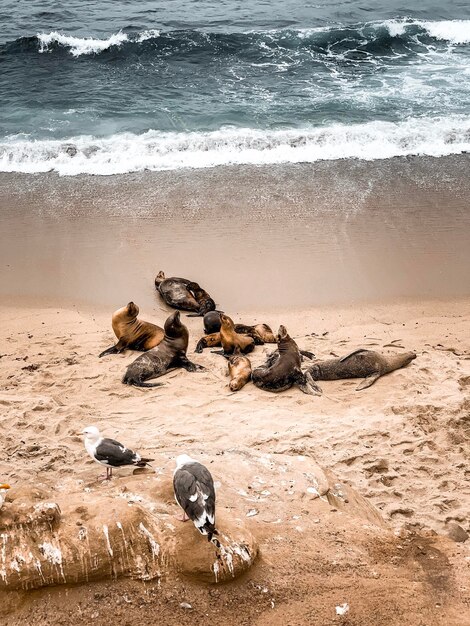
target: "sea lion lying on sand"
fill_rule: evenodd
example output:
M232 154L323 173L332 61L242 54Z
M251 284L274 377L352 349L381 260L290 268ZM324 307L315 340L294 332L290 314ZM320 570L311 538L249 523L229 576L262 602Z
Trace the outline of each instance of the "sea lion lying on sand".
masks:
M228 356L228 372L231 379L229 385L230 391L238 391L250 380L252 371L251 363L248 357L241 355L238 349L235 354Z
M276 339L270 327L266 324L258 324L253 326L249 326L242 324L234 324L234 331L238 334L251 337L256 345L263 345L266 343L276 343ZM216 324L215 316L210 318L207 326L205 321L205 331L207 332L206 327L214 328L218 326L219 330L206 335L199 340L196 346L195 352L201 353L204 348L213 347L222 345L222 341L220 331L221 324ZM212 311L204 317L204 321L208 316L212 316L217 312L220 320L221 312Z
M186 356L189 336L187 327L181 323L179 310L167 317L164 327L165 335L161 343L155 348L138 357L128 366L122 382L126 384L142 387L158 387L162 383L145 383L146 380L159 377L172 369L181 367L190 372L205 370L205 368L189 361Z
M271 354L263 365L254 369L252 373L252 381L258 387L265 390L273 392L280 392L289 389L292 385L296 384L304 393L312 395L321 395L321 388L317 386L312 377L309 373L302 373L301 366L302 355L295 341L289 336L285 327L280 325L277 338L278 344L278 348L275 352Z
M205 290L200 287L198 283L194 282L189 282L187 288L192 294L199 305L199 309L198 313L188 315L188 317L194 317L203 316L207 313L215 310L216 306L215 302Z
M99 358L109 354L120 353L127 349L145 351L155 347L163 340L164 334L164 330L157 325L137 319L139 312L139 308L134 302L130 302L125 306L115 311L112 316L112 328L118 340L117 344L99 354Z
M203 316L212 306L215 310L215 304L213 300L198 284L183 278L174 277L166 278L164 272L160 270L155 279L155 287L165 301L170 307L182 310L191 311ZM189 284L197 288L196 291L200 300L198 300L189 288Z
M311 375L314 380L332 380L352 378L365 378L355 390L362 390L369 387L380 377L407 365L416 358L415 352L409 352L393 355L383 355L374 351L363 349L358 349L338 359L331 359L324 361L317 361L307 370Z
M276 343L276 339L272 330L268 325L263 323L254 325L235 324L234 328L237 333L251 336L256 341L258 338L263 343ZM213 310L204 315L204 332L208 335L218 333L221 327L221 315L225 312L221 311ZM256 345L262 345L261 343Z

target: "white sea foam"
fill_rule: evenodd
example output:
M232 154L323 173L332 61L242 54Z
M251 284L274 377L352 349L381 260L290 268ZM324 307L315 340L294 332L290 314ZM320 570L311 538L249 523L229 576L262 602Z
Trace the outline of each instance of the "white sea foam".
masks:
M111 35L108 39L80 38L69 35L65 35L56 31L48 33L38 33L37 36L40 46L38 51L42 53L50 51L50 46L54 44L58 44L62 46L70 48L70 53L74 56L86 55L99 53L107 49L112 46L118 46L128 40L128 35L121 32Z
M149 29L151 30L146 30L139 33L136 39L136 41L140 43L149 39L158 37L160 35L160 31L159 31L155 29Z
M433 37L440 40L448 41L454 44L459 44L470 43L470 20L450 20L448 21L430 21L416 22L420 25Z
M427 32L429 36L439 40L446 41L454 45L470 43L470 20L451 20L433 21L411 20L405 18L403 19L394 19L373 23L376 28L382 26L387 29L391 36L401 36L405 34L409 28L414 27L420 28Z
M0 142L0 171L33 173L55 171L62 175L94 174L108 175L147 170L170 170L184 168L204 168L224 165L249 164L255 165L310 162L350 158L373 160L412 155L442 156L470 151L470 116L453 116L446 118L415 118L399 123L377 121L350 126L338 124L323 127L285 130L259 130L243 128L226 128L210 132L162 132L151 130L139 135L124 133L102 138L87 136L73 137L67 140L26 140L13 137Z

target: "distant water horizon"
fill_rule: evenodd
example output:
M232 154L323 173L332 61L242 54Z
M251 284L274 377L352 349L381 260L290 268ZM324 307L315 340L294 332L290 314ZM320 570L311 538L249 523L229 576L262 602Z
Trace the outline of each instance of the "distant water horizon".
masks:
M302 163L349 158L372 160L414 155L441 156L470 152L470 4L421 2L418 10L405 9L395 1L382 8L356 0L333 3L268 2L250 3L181 0L159 8L152 1L129 4L123 0L83 3L73 0L61 8L51 1L31 1L10 4L0 14L5 27L0 37L0 171L31 173L54 171L62 175L94 174L104 175L229 165Z

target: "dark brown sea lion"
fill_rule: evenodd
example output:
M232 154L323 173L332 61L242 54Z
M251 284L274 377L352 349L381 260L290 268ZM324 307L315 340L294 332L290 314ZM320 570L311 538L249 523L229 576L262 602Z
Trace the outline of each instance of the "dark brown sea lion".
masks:
M164 272L160 270L155 279L155 285L156 289L160 294L165 302L171 307L182 310L198 312L199 310L199 305L192 293L188 290L187 285L192 281L182 278L175 277L165 278Z
M205 290L201 288L199 284L194 282L189 282L187 288L192 294L197 302L199 306L198 313L188 315L188 317L192 317L203 316L207 313L215 310L216 306L215 302Z
M253 370L252 375L252 381L258 387L265 390L273 392L280 392L289 389L292 385L296 384L304 393L312 395L319 395L323 392L316 384L310 374L302 372L301 367L302 355L295 341L289 336L285 327L280 325L277 338L278 345L278 349L268 357L267 361L261 366Z
M219 333L221 324L220 316L223 311L214 310L210 311L204 315L203 324L204 322L204 332L207 334Z
M215 303L206 291L205 291L196 283L187 279L176 277L165 278L164 272L160 270L155 279L155 287L165 301L169 306L177 309L195 312L197 316L203 315L210 310L215 309ZM195 293L191 292L190 286L194 287Z
M228 357L228 371L231 379L229 385L230 391L239 391L250 379L252 370L251 363L248 357L241 355L238 349L236 353Z
M314 380L332 380L352 378L365 378L355 390L361 390L370 387L378 378L395 370L404 367L417 357L414 352L409 352L393 355L383 355L374 351L363 349L358 349L341 358L315 362L308 370Z
M126 306L119 309L114 312L112 318L112 328L118 340L117 344L99 354L99 358L109 354L120 353L127 349L145 351L155 347L163 340L164 334L164 330L157 325L137 319L139 312L139 308L134 302L129 302Z
M187 327L181 323L179 310L167 317L164 327L164 339L157 347L141 355L128 366L122 382L126 384L142 387L158 387L162 383L146 383L145 380L156 378L161 376L171 369L180 367L192 372L206 369L189 361L186 355L189 337Z

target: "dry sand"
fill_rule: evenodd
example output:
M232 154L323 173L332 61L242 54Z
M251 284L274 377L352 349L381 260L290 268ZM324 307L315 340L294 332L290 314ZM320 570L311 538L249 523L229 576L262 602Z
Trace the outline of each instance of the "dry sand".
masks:
M110 325L111 311L14 304L0 308L0 381L1 430L0 478L16 485L33 482L47 489L76 490L79 480L94 481L100 469L87 457L76 431L90 424L146 454L165 454L168 458L185 451L211 464L215 479L221 481L220 506L245 513L254 505L223 493L226 481L237 482L237 465L227 452L242 450L271 454L307 455L367 498L399 538L363 521L349 523L326 503L308 518L310 504L299 503L297 522L287 521L281 484L271 481L268 496L259 497L256 506L260 514L250 519L251 529L260 542L261 560L250 577L214 590L176 580L159 589L128 581L32 594L20 613L11 615L7 624L32 623L49 624L74 623L133 624L141 617L163 624L207 623L250 624L298 624L417 625L470 623L469 541L460 545L445 538L447 522L456 521L469 532L470 350L470 300L460 299L269 312L231 312L235 321L267 323L276 329L283 322L302 348L313 351L319 358L342 355L358 347L394 352L413 349L419 357L409 366L384 377L367 390L356 392L357 381L322 382L323 397L310 397L295 388L278 395L262 392L250 383L238 393L229 392L225 359L208 351L193 355L194 344L202 334L201 319L184 318L190 332L189 358L207 367L206 373L171 372L162 380L164 387L145 391L120 384L126 366L137 356L132 352L98 359L97 355L114 341ZM162 324L166 315L163 304L153 310L141 310L140 318ZM96 485L96 489L111 490L131 479L131 470L122 469L113 485ZM256 347L252 363L259 364L273 346ZM334 606L348 601L352 611L345 617L336 616ZM66 594L70 613L56 613ZM189 597L194 608L185 612L178 604Z

